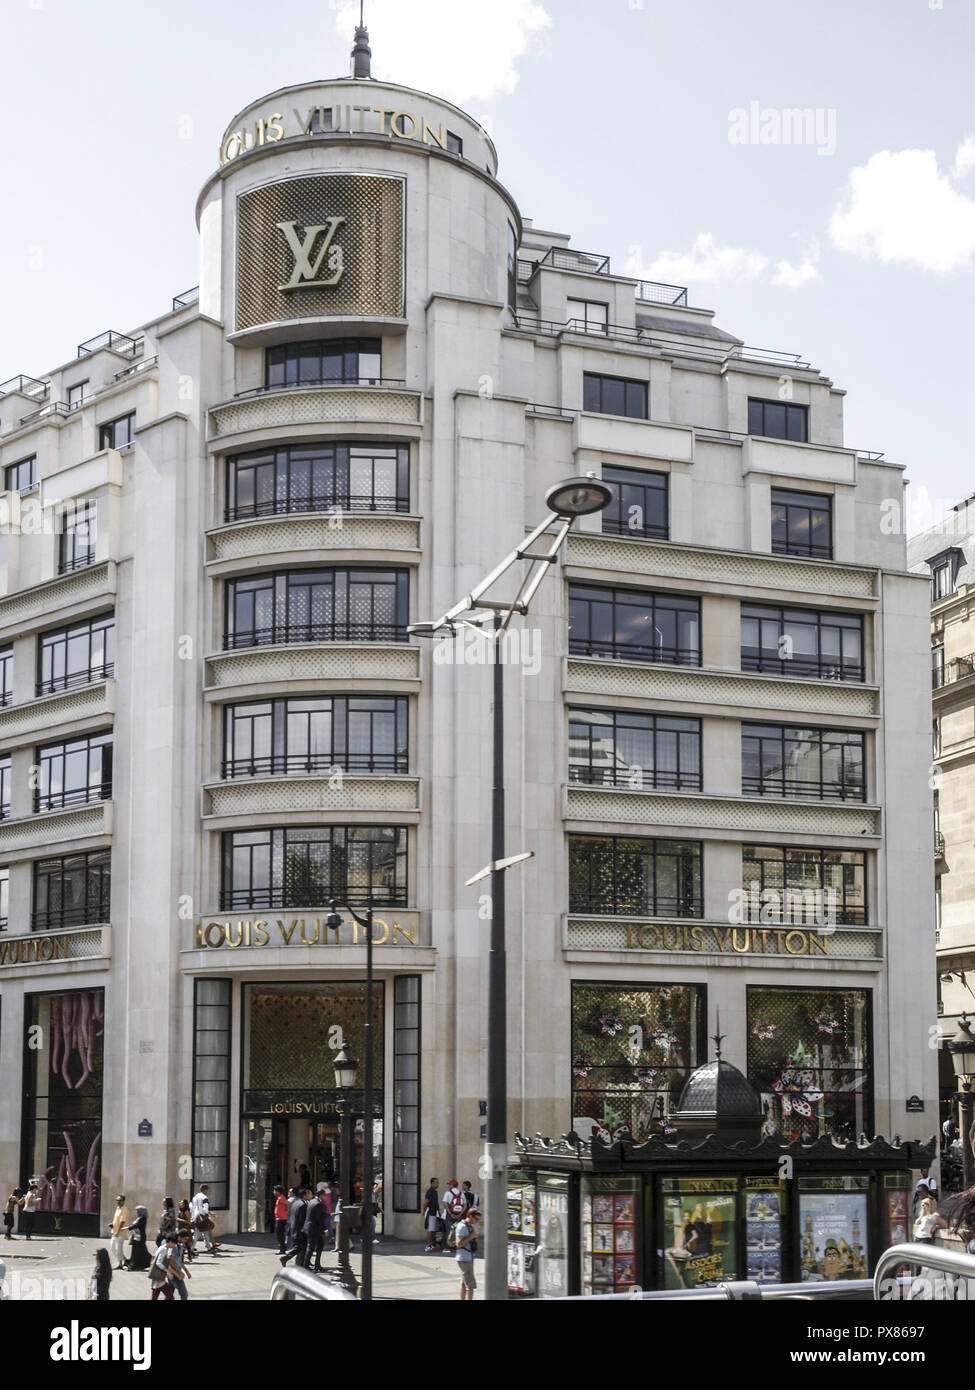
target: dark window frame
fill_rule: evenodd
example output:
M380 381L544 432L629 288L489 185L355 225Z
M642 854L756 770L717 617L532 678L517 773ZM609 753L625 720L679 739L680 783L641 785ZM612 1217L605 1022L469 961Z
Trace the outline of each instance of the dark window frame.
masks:
M573 707L568 710L569 734L569 781L574 784L616 786L632 789L646 788L691 791L702 791L702 720L698 718L634 711L587 709ZM634 782L632 770L637 764L628 763L622 768L617 766L620 729L631 728L649 738L652 745L652 767L640 766L641 780ZM612 746L610 766L600 766L601 758L593 753L601 740L590 731L609 727ZM674 736L676 770L661 768L660 744L668 734ZM573 760L572 739L585 740L587 756ZM696 743L696 757L689 756L686 740ZM573 727L590 729L589 735L573 733ZM608 726L593 722L593 716L610 721ZM681 770L686 756L690 770ZM676 729L667 725L682 725L687 727ZM646 721L646 728L641 730L640 721Z
M403 774L409 770L408 734L409 716L407 696L389 696L373 694L281 698L234 703L224 706L224 756L220 776L225 779L296 773L323 773L336 768L350 772L386 773ZM329 714L329 745L328 751L317 753L291 751L289 744L293 718L316 713ZM369 716L369 750L361 753L350 749L350 713ZM270 754L237 756L238 745L255 744L254 722L258 718L266 723ZM394 753L376 752L376 715L392 716ZM308 710L297 707L314 703L321 705L321 710Z
M276 515L335 510L395 512L410 512L410 450L408 445L354 440L316 442L273 447L228 457L226 475L227 493L226 522ZM393 464L394 490L377 492L376 472L381 463ZM366 492L352 492L352 476L364 468L371 472L371 484ZM302 490L302 474L307 473L307 490ZM271 491L271 497L261 498L260 493Z
M619 467L602 466L602 481L613 489L613 498L601 514L602 533L634 538L668 540L670 505L669 486L670 476L665 472ZM638 508L644 520L638 527L632 524L637 518L632 514L634 508Z
M239 576L226 582L224 650L270 645L288 645L319 642L406 642L409 607L409 572L405 569L332 567ZM354 593L350 597L350 587L370 585L369 603L374 616L367 622L350 620L350 603L359 601ZM310 616L319 589L323 594L331 589L332 620L301 620L297 615L306 606ZM393 622L374 618L377 596L391 590L394 615ZM251 626L241 626L236 615L239 596L251 595L242 607L251 609ZM259 609L267 611L270 604L270 622L254 623ZM340 608L343 616L333 616Z
M704 911L703 842L699 840L655 837L583 835L568 835L569 877L569 914L574 915L590 915L702 919ZM652 871L650 889L642 902L632 902L629 894L621 888L621 855L633 845L641 848L635 852L646 856ZM594 891L594 879L598 869L592 857L600 846L611 851L611 887L608 893ZM658 889L658 881L661 875L660 862L666 859L678 860L674 895L665 897ZM588 887L582 897L573 881L574 874L580 873L580 861L573 856L589 851L585 858ZM681 877L690 873L690 883ZM695 894L695 861L696 866L697 890Z
M855 614L842 610L808 609L792 606L742 602L740 615L741 629L740 657L742 670L771 673L805 679L826 679L862 683L866 680L864 619L862 614ZM789 635L785 629L789 623L814 630L816 654L786 655L782 643ZM844 632L858 632L859 656L854 661L844 653ZM777 624L776 656L770 655L771 648L764 646L765 624ZM839 655L823 654L824 633L837 631ZM758 622L758 644L745 646L745 622Z
M118 450L126 447L132 443L134 439L136 412L132 411L99 425L98 442L98 450L102 451L110 448Z
M419 1212L421 1204L421 1174L422 1078L420 1060L422 1056L422 981L420 975L396 975L393 985L393 1211ZM403 1020L410 1009L415 1010L415 1023ZM413 1088L414 1100L408 1098Z
M37 484L36 468L37 456L35 454L10 464L4 468L4 485L6 491L22 493L31 489ZM21 475L26 468L26 477Z
M66 400L69 410L74 410L80 407L85 401L87 397L85 388L90 385L90 379L85 379L81 381L73 383L66 388ZM76 396L75 393L81 393Z
M12 758L10 753L0 755L0 819L8 819L11 814L12 770Z
M569 651L575 655L598 656L649 663L701 667L701 606L699 598L665 591L635 590L619 587L601 587L569 583L569 608L570 618ZM676 644L650 644L618 640L617 634L623 630L623 620L630 608L629 622L640 621L639 610L645 604L647 631L658 632L658 615L672 612ZM600 610L594 610L592 604L610 605L612 639L572 634L572 627L586 626L588 634L592 633L594 615L598 617L597 627L605 628ZM692 614L696 628L696 646L686 645L680 641L682 623L679 614ZM586 605L584 617L581 609L573 605Z
M583 412L606 414L624 418L649 419L649 382L602 373L583 372ZM615 402L607 402L607 396L618 387L623 387L622 411L613 410L608 407Z
M106 613L75 623L38 634L36 695L40 696L113 677L115 666L115 613ZM87 635L88 655L87 665L82 665L72 672L67 669L72 641L83 635ZM102 649L105 660L100 664L92 664L92 645L96 632L103 634ZM56 677L53 673L54 662L53 655L57 648L64 646L64 673ZM52 653L51 675L45 674L47 653Z
M445 149L449 152L463 157L463 139L455 133L446 129L445 136Z
M105 848L77 854L47 857L34 862L32 880L32 903L31 928L33 932L58 930L109 922L111 905L111 850ZM83 871L83 902L77 906L65 904L64 886L69 871L80 867ZM38 905L40 879L46 880L47 906L41 909ZM54 882L59 885L59 905L52 906L50 902L51 886Z
M834 533L832 496L785 488L771 487L771 541L772 553L819 559L832 560ZM825 540L814 540L815 522L817 518L826 515Z
M606 336L609 330L609 303L604 301L595 301L581 298L567 297L566 306L567 326L570 330L588 333L596 333ZM589 312L593 309L602 311L602 315L597 314L591 321ZM574 312L576 307L581 308L581 315Z
M13 689L14 657L12 645L0 650L0 709L13 703Z
M35 813L67 808L111 799L113 774L113 733L109 731L88 734L36 747L35 762L40 774L40 785L34 790L33 809ZM76 785L66 786L70 768L73 783L73 761L80 754L84 756L85 778ZM51 783L55 776L60 783L60 791L51 791Z
M88 567L96 562L97 534L97 502L90 499L64 512L59 539L59 558L58 573L63 574ZM84 537L84 544L79 543Z
M743 921L802 926L811 924L784 915L780 917L768 916L770 906L760 901L767 890L783 894L790 890L801 892L818 891L825 894L825 871L828 855L848 855L860 863L840 861L842 888L834 923L845 926L870 926L870 912L867 853L863 851L807 846L742 844ZM818 863L818 885L810 885L803 877L789 883L788 866L791 859L807 866ZM848 869L859 870L863 893L857 895L855 888L850 889L848 906ZM766 865L781 865L781 875L769 874ZM757 884L758 899L750 893L753 882ZM787 907L783 896L782 907Z
M786 401L749 397L747 405L748 411L748 435L794 442L808 443L808 406ZM781 428L778 428L778 414L781 410Z
M334 901L354 905L406 906L408 895L408 827L397 825L322 825L303 827L256 827L252 830L224 832L222 836L220 910L283 908L325 906ZM360 846L391 844L394 885L386 892L372 883L363 891L349 884L349 843ZM288 848L313 845L329 845L328 884L307 886L306 882L288 883ZM254 886L254 850L265 851L268 865L267 886ZM234 887L235 852L247 851L248 868L245 885ZM384 869L381 861L374 865L371 849L368 853L370 875ZM374 840L363 832L381 832ZM296 853L292 862L300 866L301 857ZM304 855L306 864L312 863L312 856Z
M282 389L299 386L382 384L382 338L346 338L342 339L318 339L279 344L265 350L265 389ZM375 372L361 371L363 357L377 359ZM326 371L323 362L342 358L338 370ZM313 365L317 356L318 366Z
M828 728L815 728L748 721L742 723L742 795L849 801L864 803L866 799L866 736L863 730ZM790 778L785 774L790 761L786 745L790 743L806 742L818 748L819 778ZM841 773L840 782L830 782L823 778L824 747L834 741L839 751ZM846 776L846 748L854 749L859 745L860 782ZM777 745L780 752L779 774L760 772L769 749ZM758 747L752 750L759 768L759 776L746 775L746 740L750 740Z
M197 977L194 981L193 1012L193 1121L191 1158L194 1187L202 1183L210 1184L210 1210L229 1210L230 1111L232 1010L232 979ZM220 1135L224 1143L215 1146L219 1152L212 1155L200 1153L200 1138L210 1134ZM202 1086L210 1087L222 1100L199 1099ZM213 989L219 998L203 1000L202 995ZM225 1075L200 1077L202 1069L211 1073L222 1071ZM223 1122L214 1124L221 1110L225 1111ZM223 1061L222 1067L214 1063L215 1058Z

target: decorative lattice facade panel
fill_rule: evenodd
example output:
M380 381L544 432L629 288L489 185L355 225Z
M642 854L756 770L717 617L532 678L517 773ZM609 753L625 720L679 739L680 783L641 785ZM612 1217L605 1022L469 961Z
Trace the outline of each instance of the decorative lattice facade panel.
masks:
M794 710L827 715L872 715L878 712L878 692L872 688L838 682L798 681L772 677L762 677L687 667L667 667L573 657L568 660L566 689L573 694L623 695L640 698L735 706L754 714L769 710Z
M87 719L104 719L110 723L114 708L114 685L101 681L92 685L71 690L64 693L23 704L0 708L0 742L14 742L38 732Z
M332 777L299 776L213 784L206 789L210 815L216 816L249 815L262 816L295 811L415 811L418 803L418 781L413 777L363 777L337 773Z
M745 586L770 589L778 593L789 591L860 598L876 598L876 572L872 570L763 555L706 550L591 533L577 532L568 537L565 563L572 567L619 570L630 576L652 579L661 576L694 582L707 581L738 587Z
M43 814L20 819L0 822L0 854L10 854L20 851L54 849L59 843L110 834L112 823L112 802L101 802L67 811Z
M775 802L760 798L734 798L697 796L572 786L566 789L566 819L619 823L631 826L691 826L700 828L758 830L785 833L816 833L830 835L876 835L879 830L879 811L863 806L797 802Z
M680 954L699 959L705 955L748 960L764 956L774 956L790 960L814 960L823 965L831 960L880 959L883 954L883 932L876 930L782 925L773 923L763 926L734 926L724 923L594 919L573 917L566 920L564 942L565 949L607 952L626 952L636 959L649 953Z
M106 925L76 930L6 936L0 942L0 971L10 967L28 967L73 960L102 961L101 965L94 968L108 968L111 952L111 928Z
M303 424L353 423L417 425L420 421L421 397L417 392L377 387L341 387L296 388L264 392L250 399L231 402L214 408L211 412L213 422L212 437L217 437Z
M348 549L386 551L419 549L419 522L412 518L390 515L362 515L350 512L311 517L284 516L253 523L240 523L212 535L213 559L217 561L262 556L282 551Z
M222 687L260 683L282 683L294 680L339 679L416 679L419 674L419 651L416 647L372 644L357 646L336 644L327 646L298 646L242 650L214 656L208 659L211 685Z
M93 598L103 596L109 605L115 593L115 564L109 561L45 583L0 600L0 630L42 614L46 618L56 615L59 610Z

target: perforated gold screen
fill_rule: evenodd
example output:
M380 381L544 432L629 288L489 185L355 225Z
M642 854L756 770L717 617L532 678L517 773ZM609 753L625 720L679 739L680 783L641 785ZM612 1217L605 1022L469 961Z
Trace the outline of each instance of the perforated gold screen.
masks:
M396 177L338 174L284 180L241 195L238 201L237 330L276 321L338 314L402 316L404 305L404 182Z

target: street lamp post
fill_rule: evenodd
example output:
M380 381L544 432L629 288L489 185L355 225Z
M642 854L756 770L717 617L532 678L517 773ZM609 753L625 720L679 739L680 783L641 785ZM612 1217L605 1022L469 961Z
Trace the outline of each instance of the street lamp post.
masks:
M952 1060L953 1067L959 1084L959 1120L962 1154L964 1188L968 1191L975 1183L975 1164L972 1147L973 1104L972 1085L975 1078L975 1038L967 1013L963 1013L958 1025L958 1032L947 1044Z
M374 1179L373 1174L374 1089L373 1070L372 1009L373 997L373 908L371 902L367 905L364 916L360 916L347 904L337 904L333 902L325 923L327 928L338 929L343 921L336 908L341 905L359 927L364 928L366 943L366 990L364 1036L364 1092L361 1226L362 1232L361 1277L361 1301L372 1301L372 1269L373 1237L372 1216ZM353 1178L351 1157L353 1150L350 1142L350 1200L354 1195L351 1190ZM343 1192L343 1205L347 1199Z
M604 509L612 498L611 488L590 474L561 481L545 493L549 513L518 548L509 553L480 583L437 620L409 625L410 633L421 636L454 635L458 627L484 628L490 622L493 630L492 800L491 805L491 926L488 975L487 1107L484 1160L485 1236L485 1297L496 1302L507 1299L507 1081L505 872L513 861L505 859L504 724L503 712L504 675L500 649L503 635L515 613L525 614L548 569L554 565L575 518ZM513 600L488 599L486 594L519 560L530 563ZM531 547L545 536L549 542L548 550L535 553Z
M348 1222L346 1211L351 1202L354 1161L353 1119L347 1096L356 1084L359 1063L347 1043L335 1056L333 1063L337 1088L339 1092L338 1110L340 1118L339 1149L339 1188L341 1210L337 1224L335 1245L338 1259L339 1281L355 1293L357 1286L349 1259Z

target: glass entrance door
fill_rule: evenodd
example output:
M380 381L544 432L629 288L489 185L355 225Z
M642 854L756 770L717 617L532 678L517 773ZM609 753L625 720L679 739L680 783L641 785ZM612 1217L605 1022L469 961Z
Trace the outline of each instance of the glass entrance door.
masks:
M242 1143L241 1206L240 1229L247 1232L264 1232L273 1229L273 1189L276 1184L284 1182L286 1160L286 1128L279 1120L268 1117L244 1119L242 1126Z

